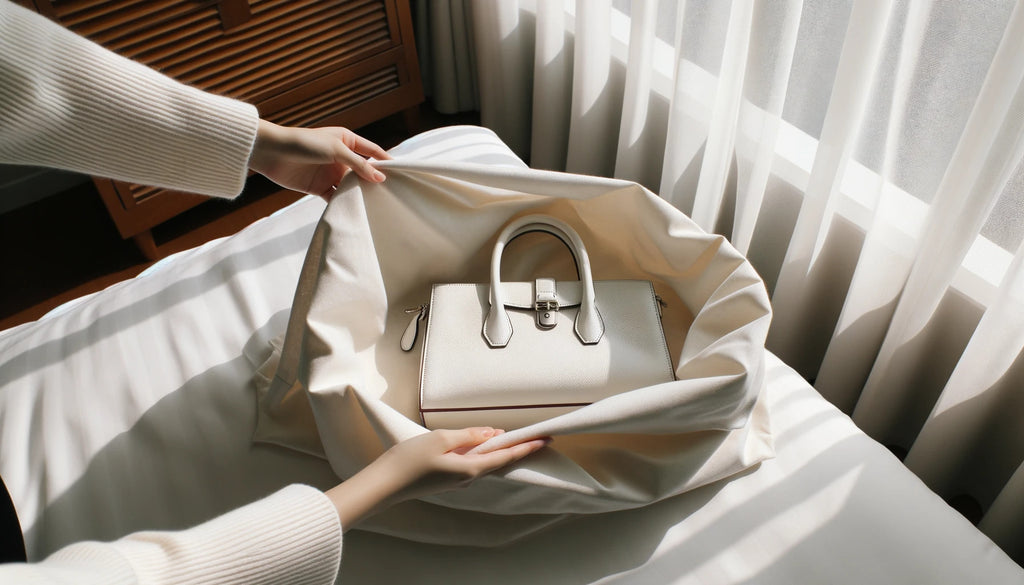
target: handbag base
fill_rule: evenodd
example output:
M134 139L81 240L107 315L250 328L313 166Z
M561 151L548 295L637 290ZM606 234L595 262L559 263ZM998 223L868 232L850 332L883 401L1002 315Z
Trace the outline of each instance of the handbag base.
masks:
M524 427L539 421L551 418L576 410L588 404L576 405L527 406L441 410L422 410L421 414L425 428L433 429L459 429L478 426L485 426L508 431Z

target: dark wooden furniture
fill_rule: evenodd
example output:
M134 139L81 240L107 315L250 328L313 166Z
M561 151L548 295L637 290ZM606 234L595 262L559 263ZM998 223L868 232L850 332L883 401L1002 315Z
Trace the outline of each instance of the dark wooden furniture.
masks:
M284 125L307 126L338 125L355 128L404 111L407 125L415 127L417 107L423 98L408 0L22 0L61 24L125 56L144 63L193 86L254 103L265 119ZM148 258L160 255L149 229L206 200L204 197L98 178L93 178L122 237L133 238Z
M27 562L27 557L23 535L15 507L4 482L0 477L0 564L16 562Z

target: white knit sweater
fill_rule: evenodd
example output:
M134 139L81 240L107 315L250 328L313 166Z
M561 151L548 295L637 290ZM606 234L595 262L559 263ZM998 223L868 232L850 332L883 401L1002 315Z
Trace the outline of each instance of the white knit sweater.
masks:
M341 529L336 511L323 493L308 486L292 485L264 499L187 530L178 532L140 532L111 543L86 542L74 544L58 551L38 564L0 564L0 583L64 585L193 584L257 585L281 583L294 584L332 584L337 577L341 557Z
M145 66L119 56L7 0L0 0L0 162L54 167L138 183L221 197L236 196L243 187L259 118L255 106L208 93L177 82Z
M116 55L7 0L0 0L0 162L57 167L140 183L223 197L237 196L243 186L259 117L254 106L199 91ZM0 565L0 583L150 584L171 583L275 584L334 583L341 562L341 529L336 511L322 491L295 484L261 500L191 529L179 532L151 532L134 534L112 543L85 542L68 546L39 563Z

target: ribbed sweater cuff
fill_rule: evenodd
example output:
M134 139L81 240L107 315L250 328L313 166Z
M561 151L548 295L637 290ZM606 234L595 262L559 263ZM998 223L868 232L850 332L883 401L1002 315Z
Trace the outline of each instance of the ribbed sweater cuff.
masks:
M63 168L121 180L221 197L233 197L243 189L260 116L252 105L200 91L107 50L19 6L0 2L0 161Z
M100 563L108 568L107 583L118 584L206 583L250 585L277 583L304 584L333 584L340 566L342 542L340 523L334 507L323 493L313 487L292 485L258 501L188 530L176 532L142 532L133 534L113 543L80 543L59 551L46 562L69 568Z
M306 486L294 485L285 488L266 498L186 531L167 533L137 533L113 544L130 562L140 583L206 583L259 585L272 583L331 584L336 579L341 557L341 529L336 510L322 491Z

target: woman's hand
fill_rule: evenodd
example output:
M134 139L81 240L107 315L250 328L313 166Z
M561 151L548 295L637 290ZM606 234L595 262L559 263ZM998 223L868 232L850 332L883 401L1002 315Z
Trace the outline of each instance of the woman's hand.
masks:
M389 505L402 501L463 487L480 477L520 459L540 449L548 443L548 439L536 439L486 453L471 452L474 447L503 432L487 427L476 427L460 430L437 430L411 438L396 445L353 477L327 492L338 511L342 526L345 530L363 518Z
M282 187L301 192L313 194L328 198L347 171L351 170L367 181L380 182L386 177L381 172L373 167L368 159L386 160L391 158L381 147L345 128L339 127L307 128L287 127L260 120L255 143L249 163L251 169L262 174Z
M396 495L398 500L411 499L467 486L474 480L537 451L549 442L545 439L537 439L486 453L474 453L473 449L487 440L505 432L487 427L475 427L461 430L438 430L415 437L398 444L381 456L378 462L389 469L400 488Z

